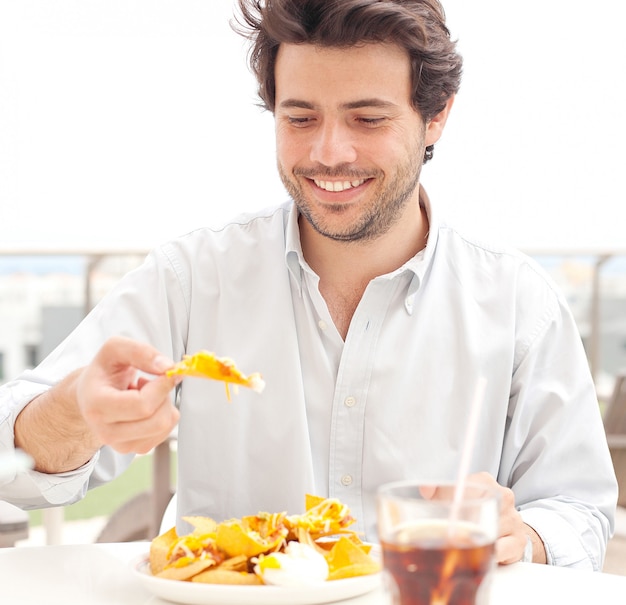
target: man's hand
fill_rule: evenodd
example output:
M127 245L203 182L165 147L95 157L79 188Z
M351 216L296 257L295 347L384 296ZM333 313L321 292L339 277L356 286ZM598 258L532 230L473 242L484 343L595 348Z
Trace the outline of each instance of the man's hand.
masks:
M166 438L179 420L179 412L171 403L170 392L181 379L180 377L166 377L163 373L175 364L150 346L126 338L116 337L106 342L89 366L83 369L76 383L76 400L79 411L96 438L103 444L109 445L121 453L146 453ZM143 377L136 378L137 370L157 377L151 379Z
M58 473L75 469L87 462L102 445L109 445L121 453L146 453L165 439L178 422L179 412L171 403L170 392L181 379L177 377L167 377L163 373L174 364L151 346L121 337L114 337L106 342L89 365L74 372L28 404L18 416L15 426L15 445L34 457L36 470L48 473ZM136 377L138 370L155 378Z
M495 546L495 558L497 563L504 564L519 562L523 557L528 538L530 538L533 545L533 562L540 563L547 563L545 549L541 539L532 527L524 523L515 506L515 498L512 490L501 486L490 474L484 472L470 475L466 478L468 482L481 484L496 490L500 496L499 534ZM433 486L420 488L422 497L429 499L436 499L441 489ZM446 488L448 492L440 494L446 497L451 497L450 488Z
M542 541L533 528L524 523L515 505L515 497L511 489L499 485L489 473L478 473L469 476L467 480L476 483L481 483L496 488L500 494L500 513L499 536L496 542L495 549L496 561L501 564L507 564L519 562L523 556L528 537L530 537L533 545L533 562L540 563L546 563L546 554Z

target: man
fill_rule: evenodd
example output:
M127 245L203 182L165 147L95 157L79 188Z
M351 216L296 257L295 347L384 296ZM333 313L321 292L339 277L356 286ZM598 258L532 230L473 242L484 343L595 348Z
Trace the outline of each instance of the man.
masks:
M367 539L375 540L375 490L382 483L407 477L431 481L456 478L473 391L480 376L486 379L484 410L470 470L476 479L499 486L502 502L497 558L502 564L524 559L599 570L613 526L616 484L590 375L577 331L563 298L533 262L515 251L478 244L440 221L419 183L420 170L442 133L460 81L461 64L437 1L240 0L243 23L253 44L251 57L262 101L275 115L278 170L293 201L236 220L217 231L201 229L154 250L142 267L128 275L45 362L1 391L0 442L4 448L20 447L33 456L37 469L17 475L0 488L0 496L24 507L68 503L122 471L134 453L148 452L179 424L178 515L207 514L219 519L262 511L300 511L306 491L339 498L350 507ZM181 386L179 410L170 401L177 380L162 373L183 355L202 349L233 357L245 372L261 371L268 386L262 395L242 389L232 406L225 404L222 384L187 378Z

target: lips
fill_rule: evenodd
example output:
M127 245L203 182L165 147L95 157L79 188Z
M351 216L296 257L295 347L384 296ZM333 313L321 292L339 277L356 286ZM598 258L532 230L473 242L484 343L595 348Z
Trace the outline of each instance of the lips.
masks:
M342 181L336 180L337 181L324 180L313 179L314 183L320 188L330 192L340 192L348 190L359 186L363 184L367 179L344 180Z

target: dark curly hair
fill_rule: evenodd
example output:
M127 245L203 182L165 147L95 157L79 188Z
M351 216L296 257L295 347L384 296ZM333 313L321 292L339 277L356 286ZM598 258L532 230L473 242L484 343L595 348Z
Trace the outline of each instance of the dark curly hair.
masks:
M462 70L462 59L446 25L443 7L438 0L238 0L240 15L233 23L233 29L250 40L249 64L258 81L258 94L264 107L273 112L275 107L275 84L274 67L280 43L298 44L302 43L341 48L371 42L391 42L405 49L410 58L412 74L412 104L426 123L444 109L446 103L459 89ZM432 145L426 151L425 162L432 157Z

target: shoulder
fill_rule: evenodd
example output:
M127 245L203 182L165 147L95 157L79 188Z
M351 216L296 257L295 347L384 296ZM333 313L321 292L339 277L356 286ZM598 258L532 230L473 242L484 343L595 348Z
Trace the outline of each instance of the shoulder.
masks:
M496 239L490 240L481 239L466 233L451 225L443 223L439 227L437 250L437 255L454 267L460 267L485 279L493 279L497 285L502 287L508 283L523 290L528 287L544 290L552 296L560 297L561 293L558 287L550 276L537 260L520 250Z
M517 361L536 342L552 328L557 326L573 334L577 330L565 294L543 267L531 256L513 247L500 243L487 242L464 234L447 225L440 228L437 256L441 255L441 264L449 267L464 296L469 296L499 317L508 317L513 320L518 344Z
M255 246L262 243L264 248L272 242L284 243L285 226L292 206L291 201L280 205L266 208L258 211L240 214L220 226L199 228L156 247L154 253L172 262L176 259L185 258L199 260L204 255L228 249L232 251L236 248Z
M242 284L263 283L269 272L274 271L285 254L285 227L292 203L286 203L279 206L237 216L221 226L200 228L157 246L150 253L143 267L144 274L159 280L169 292L179 292L189 307L193 292L202 292L205 297L217 295L229 285L238 287Z

